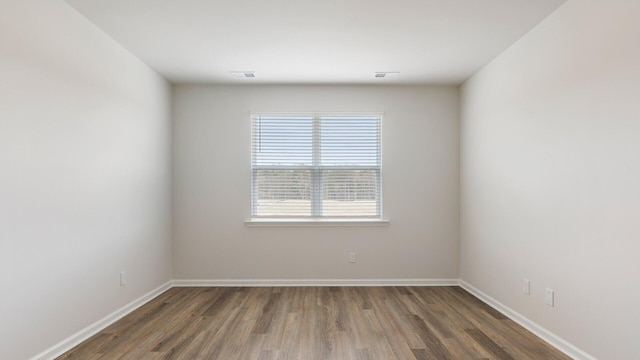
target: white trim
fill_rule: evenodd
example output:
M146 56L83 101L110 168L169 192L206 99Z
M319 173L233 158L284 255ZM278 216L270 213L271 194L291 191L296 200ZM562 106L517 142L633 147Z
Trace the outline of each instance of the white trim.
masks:
M278 286L282 287L295 286L459 286L459 279L240 279L236 280L218 279L209 279L195 280L183 279L173 281L173 286L178 287L263 287Z
M252 111L248 114L252 117L255 116L265 115L263 116L373 116L384 117L385 113L384 111L319 111L300 111L286 112L288 111L280 112L276 112L268 111L264 112L260 111Z
M470 284L463 280L460 280L459 285L464 289L509 318L545 341L560 351L576 360L597 360L597 359L567 341L505 305L474 287Z
M390 222L389 220L377 219L360 219L356 218L336 219L308 218L295 218L297 219L289 218L254 218L245 221L245 226L389 226Z
M81 330L29 359L32 360L47 360L54 359L101 331L107 327L150 301L172 287L172 281L166 283L131 302L101 319Z

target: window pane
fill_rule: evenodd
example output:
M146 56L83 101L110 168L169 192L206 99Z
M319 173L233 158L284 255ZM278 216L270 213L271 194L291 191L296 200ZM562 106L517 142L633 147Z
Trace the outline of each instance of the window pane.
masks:
M378 215L379 181L379 171L375 170L322 170L322 191L323 195L322 208L322 216L374 216Z
M267 170L253 170L254 197L254 216L311 216L311 199L310 195L311 177L311 170L294 170L271 169Z
M320 150L321 156L320 163L324 166L343 166L347 165L370 166L377 166L380 164L379 123L379 118L374 116L324 116L320 118Z
M252 216L263 217L381 217L380 185L380 120L380 116L329 116L253 115L252 123Z
M254 165L259 166L290 166L311 165L313 153L313 118L301 116L255 116L253 126L253 140L252 138L254 161Z

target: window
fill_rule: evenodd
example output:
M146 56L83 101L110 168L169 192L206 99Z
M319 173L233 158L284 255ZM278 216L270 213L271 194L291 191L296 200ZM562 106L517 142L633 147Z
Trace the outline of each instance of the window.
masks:
M360 116L299 116L253 115L252 120L252 218L336 218L340 219L357 218L381 219L381 164L380 137L381 119L380 115Z

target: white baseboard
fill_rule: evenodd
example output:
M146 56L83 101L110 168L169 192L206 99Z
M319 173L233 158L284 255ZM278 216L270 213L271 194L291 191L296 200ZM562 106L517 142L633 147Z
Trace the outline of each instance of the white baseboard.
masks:
M52 360L66 352L120 319L148 302L172 287L171 282L168 282L142 296L78 332L46 350L32 357L30 360Z
M241 279L237 280L215 279L191 280L184 279L182 280L173 280L172 284L176 287L240 287L299 286L459 286L459 279Z
M597 360L596 358L583 351L572 344L522 315L493 298L479 290L463 280L460 280L459 285L464 289L509 318L545 341L567 355L576 360Z

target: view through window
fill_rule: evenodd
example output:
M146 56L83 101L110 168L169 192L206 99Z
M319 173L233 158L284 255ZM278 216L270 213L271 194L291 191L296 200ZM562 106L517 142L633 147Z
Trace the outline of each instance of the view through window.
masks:
M319 116L291 115L253 115L252 120L252 217L280 217L289 218L312 217L330 217L381 218L381 187L381 161L380 140L381 120L380 115L352 116L323 115Z

